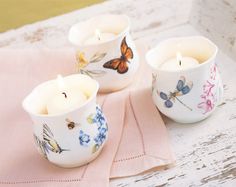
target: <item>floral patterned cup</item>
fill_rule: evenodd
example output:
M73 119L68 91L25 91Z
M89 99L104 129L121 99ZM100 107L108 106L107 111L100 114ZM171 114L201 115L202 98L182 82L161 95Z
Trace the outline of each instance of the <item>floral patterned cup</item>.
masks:
M222 98L223 90L221 79L215 62L215 58L218 50L216 45L206 38L199 36L189 37L173 38L162 42L152 49L146 54L146 59L152 70L153 79L152 86L152 95L154 102L160 111L167 116L175 121L182 123L193 123L204 119L212 113ZM161 69L160 64L175 56L177 50L185 56L193 57L198 60L200 64L195 67L183 70L171 71Z
M130 84L139 66L139 58L136 49L135 45L129 33L130 31L130 22L128 17L124 15L109 15L101 15L90 19L83 22L78 23L72 26L69 32L69 41L75 46L76 52L76 58L77 62L78 72L89 75L98 81L100 86L99 92L110 92L118 90L123 88ZM95 31L99 30L102 36L103 32L107 35L114 35L111 38L103 41L98 41L92 44L85 42L89 39L95 37Z
M55 87L54 80L43 83L37 87L27 96L23 102L23 107L30 115L34 123L33 125L34 139L39 152L47 159L51 162L62 167L75 167L83 165L91 161L96 158L102 149L107 138L108 129L105 117L100 107L96 103L96 97L99 86L97 82L86 75L76 74L64 78L67 84L73 87L79 86L82 92L85 93L88 98L87 102L83 105L65 113L53 115L45 114L45 104L51 99L51 95L54 91Z

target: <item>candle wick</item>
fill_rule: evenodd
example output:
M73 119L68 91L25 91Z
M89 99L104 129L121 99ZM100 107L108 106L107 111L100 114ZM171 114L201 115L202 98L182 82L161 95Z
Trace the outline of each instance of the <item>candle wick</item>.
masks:
M181 67L181 60L179 60L179 64Z
M67 94L64 92L61 93L66 97L64 98L67 98Z

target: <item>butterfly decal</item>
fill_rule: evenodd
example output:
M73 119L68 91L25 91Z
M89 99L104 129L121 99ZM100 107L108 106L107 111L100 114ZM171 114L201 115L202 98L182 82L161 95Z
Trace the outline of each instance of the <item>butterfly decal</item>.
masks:
M175 101L176 100L180 103L187 108L192 111L192 109L180 100L178 97L181 96L188 94L191 90L193 86L193 83L191 81L186 83L186 80L184 76L181 76L177 83L176 88L173 92L169 92L169 94L167 94L161 91L162 92L157 92L160 97L164 100L164 103L165 107L170 108L174 105L173 104Z
M63 152L64 151L70 151L67 149L62 149L54 138L54 136L52 132L48 126L47 124L43 124L43 140L40 140L35 134L34 137L35 141L38 146L42 152L46 159L49 152L50 151L55 153L59 153L59 154Z
M41 152L46 159L47 159L47 155L48 151L46 148L46 143L45 142L40 140L41 139L37 138L39 137L34 134L34 140L36 144L39 148L41 151Z
M102 66L105 68L111 69L113 70L117 70L118 73L123 74L127 72L129 68L127 64L131 62L129 60L133 59L133 52L131 48L129 47L128 46L126 42L126 37L123 38L120 49L121 51L121 56L118 58L113 59L107 62Z

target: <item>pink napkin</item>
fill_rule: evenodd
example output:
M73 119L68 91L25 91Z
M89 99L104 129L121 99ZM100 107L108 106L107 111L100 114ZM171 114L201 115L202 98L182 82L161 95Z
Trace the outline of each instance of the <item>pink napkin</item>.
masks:
M150 89L144 89L140 90L136 90L129 93L126 104L125 117L122 136L120 144L111 169L110 178L129 176L141 173L145 171L156 167L165 166L173 163L173 156L169 148L168 136L166 130L166 128L162 120L160 115L152 101Z
M109 178L121 177L134 175L156 167L165 166L173 163L174 160L170 150L166 129L162 120L151 99L150 89L142 87L133 91L126 90L110 94L98 96L98 101L102 107L108 121L109 129L109 139L103 150L97 159L90 163L79 168L67 169L60 168L50 163L40 156L37 152L34 145L32 135L32 127L30 119L21 107L21 103L24 97L37 85L43 81L55 78L57 74L67 75L75 72L75 63L73 50L64 49L62 50L38 50L34 49L22 50L6 50L2 49L0 52L0 60L1 64L0 73L0 100L1 104L0 113L0 144L1 148L0 161L0 186L90 186L103 187L109 185Z

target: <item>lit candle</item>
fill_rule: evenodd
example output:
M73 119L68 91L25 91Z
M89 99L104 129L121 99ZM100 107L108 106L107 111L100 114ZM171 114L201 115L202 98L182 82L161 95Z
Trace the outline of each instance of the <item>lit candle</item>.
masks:
M50 99L46 106L48 115L49 114L57 114L62 113L79 106L83 105L86 101L87 99L85 95L77 88L78 89L72 88L66 88L65 82L64 81L61 75L58 75L57 79L58 89L58 93L56 93L54 97Z
M102 42L106 42L115 38L116 35L114 33L104 32L100 32L100 30L99 29L95 29L95 31L94 35L93 35L86 40L85 40L84 44L88 45L102 43Z
M177 52L176 54L176 58L173 58L167 61L166 61L160 65L160 69L163 70L173 71L180 70L188 69L196 66L200 64L199 63L195 58L189 57L182 57L181 53Z

